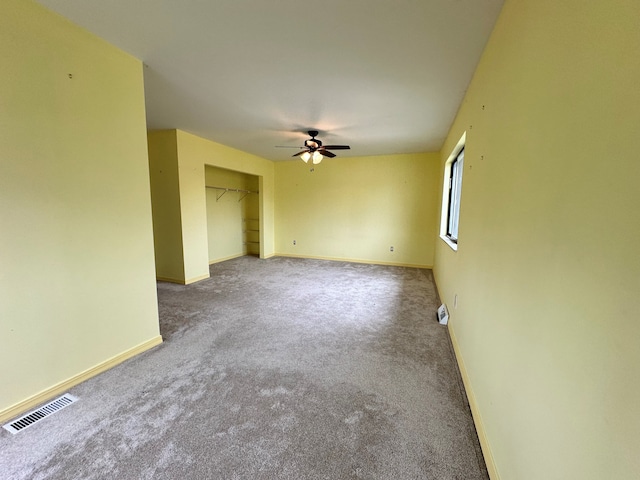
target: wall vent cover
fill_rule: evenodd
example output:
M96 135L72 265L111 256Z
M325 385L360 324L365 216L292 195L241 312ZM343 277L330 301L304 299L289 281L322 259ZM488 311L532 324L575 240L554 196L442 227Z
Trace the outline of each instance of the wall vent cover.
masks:
M3 428L12 433L15 434L56 412L77 401L79 399L67 393L58 398L49 402L41 407L26 414L11 422L4 425Z

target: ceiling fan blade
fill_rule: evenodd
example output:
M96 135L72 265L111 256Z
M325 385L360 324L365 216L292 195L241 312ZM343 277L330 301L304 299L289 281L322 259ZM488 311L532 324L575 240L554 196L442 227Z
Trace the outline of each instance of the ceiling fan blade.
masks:
M322 155L327 157L332 158L336 156L335 154L327 150L323 149L318 151L322 154Z
M294 157L299 156L309 151L310 150L303 150L299 152L291 156Z
M345 150L350 149L350 146L346 145L329 145L321 147L326 150Z
M275 148L294 148L299 149L304 147L294 146L275 146Z

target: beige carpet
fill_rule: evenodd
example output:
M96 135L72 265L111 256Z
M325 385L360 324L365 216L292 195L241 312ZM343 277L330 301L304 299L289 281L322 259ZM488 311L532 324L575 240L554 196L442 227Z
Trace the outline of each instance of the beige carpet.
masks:
M471 480L488 478L446 330L436 322L437 295L430 270L297 259L244 257L211 266L212 278L190 286L158 283L162 335L166 343L70 390L80 401L14 436L0 430L0 478L23 479L449 479Z

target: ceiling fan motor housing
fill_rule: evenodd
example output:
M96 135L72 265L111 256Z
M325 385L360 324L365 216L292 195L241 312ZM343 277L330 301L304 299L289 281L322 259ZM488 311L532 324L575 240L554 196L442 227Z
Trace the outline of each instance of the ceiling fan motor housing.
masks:
M308 133L312 138L305 141L305 147L309 148L312 152L322 146L322 142L319 140L315 138L318 134L320 132L313 130L309 131L308 132Z

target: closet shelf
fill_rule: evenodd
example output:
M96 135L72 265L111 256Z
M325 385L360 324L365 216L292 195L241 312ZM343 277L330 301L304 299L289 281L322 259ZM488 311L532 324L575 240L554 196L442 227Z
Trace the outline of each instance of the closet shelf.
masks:
M242 193L245 194L241 196L238 201L239 203L243 199L249 194L258 194L258 191L254 191L242 189L232 188L213 186L206 186L206 188L210 188L223 191L221 193L216 195L216 201L218 201L222 196L228 192L235 192Z

